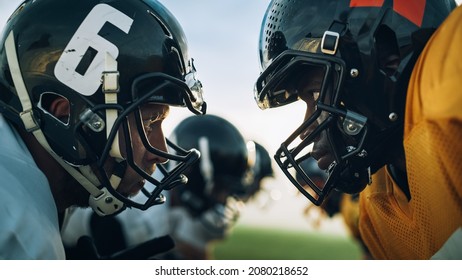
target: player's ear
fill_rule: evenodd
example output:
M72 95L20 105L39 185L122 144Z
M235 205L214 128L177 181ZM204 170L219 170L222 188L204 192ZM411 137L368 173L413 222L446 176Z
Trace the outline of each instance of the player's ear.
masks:
M70 105L69 101L65 98L61 96L56 94L48 93L49 94L44 94L44 96L42 96L42 108L44 109L61 121L66 124L70 123L69 122L70 110Z

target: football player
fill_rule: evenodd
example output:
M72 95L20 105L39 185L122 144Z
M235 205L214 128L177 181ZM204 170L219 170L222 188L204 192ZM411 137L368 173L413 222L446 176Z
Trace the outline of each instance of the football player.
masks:
M198 150L185 150L172 144L163 136L162 121L169 116L170 106L186 107L194 114L205 114L201 83L196 79L195 68L188 54L187 42L182 28L173 15L157 1L125 0L104 1L92 0L71 1L49 0L27 0L22 3L10 17L0 39L0 192L0 259L64 259L65 254L60 235L60 226L69 206L91 207L99 216L115 215L128 207L144 210L164 201L161 192L185 181L178 182L179 175L199 158ZM156 167L169 159L180 163L168 172L161 182L151 176ZM130 199L141 190L145 197L140 202ZM156 187L149 191L142 189L146 180Z
M373 257L379 259L429 259L442 248L444 258L461 258L462 246L462 165L460 136L462 132L462 96L459 89L461 63L458 52L462 43L462 10L452 0L402 1L374 1L328 0L324 1L272 0L262 23L259 50L262 72L256 83L255 99L261 109L283 106L299 100L307 104L303 122L282 144L275 156L277 162L293 184L315 205L321 205L333 190L351 194L360 193L359 232ZM317 167L329 175L322 184L317 184L310 174L303 171L303 162L311 159L317 160ZM460 244L452 251L443 248L455 248L454 244Z

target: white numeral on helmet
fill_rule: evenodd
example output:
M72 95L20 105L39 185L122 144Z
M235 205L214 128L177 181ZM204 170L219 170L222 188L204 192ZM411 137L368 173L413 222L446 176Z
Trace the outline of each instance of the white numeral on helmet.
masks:
M118 10L106 4L99 4L94 7L77 30L65 49L57 63L54 72L57 79L82 95L90 96L94 94L101 84L101 75L104 70L105 56L106 51L117 59L119 52L117 46L97 34L107 21L128 34L134 20L129 17ZM97 52L91 63L83 75L77 72L77 67L90 47Z

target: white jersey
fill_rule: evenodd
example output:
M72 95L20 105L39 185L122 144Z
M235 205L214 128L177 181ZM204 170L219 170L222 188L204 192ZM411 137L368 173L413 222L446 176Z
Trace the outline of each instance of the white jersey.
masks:
M179 241L200 249L205 248L210 241L224 238L226 231L210 231L198 217L192 217L186 208L182 207L171 207L169 204L169 191L163 192L167 200L164 204L153 206L144 211L133 208L129 208L118 214L114 217L121 226L123 236L127 247L131 247L158 237L169 235L177 242ZM75 247L80 237L85 236L94 237L94 233L90 224L92 215L97 215L91 209L75 208L70 211L62 230L63 241L66 247ZM133 200L140 202L144 199L144 195L140 193L133 197ZM157 180L160 172L156 170L153 175ZM153 187L148 182L145 186L150 191ZM204 217L214 211L206 211Z
M37 166L23 141L15 130L6 122L0 113L0 259L12 259L16 260L29 259L65 259L65 253L60 234L58 212L47 179L43 173Z
M134 246L157 237L168 235L170 231L169 224L169 207L167 202L163 204L151 207L144 211L134 208L128 208L115 216L116 220L120 223L127 246ZM97 214L90 208L73 208L69 213L63 228L62 236L65 246L71 247L76 246L79 238L83 236L93 237L90 225L91 216ZM139 193L132 200L141 202L145 198L143 194ZM145 187L150 189L149 182ZM156 170L154 176L158 175ZM164 195L168 196L168 193Z

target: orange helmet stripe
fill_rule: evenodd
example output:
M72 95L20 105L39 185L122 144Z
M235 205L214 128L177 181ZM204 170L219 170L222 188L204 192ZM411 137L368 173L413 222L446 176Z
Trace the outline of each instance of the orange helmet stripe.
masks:
M350 7L381 7L383 4L384 0L351 0L350 3Z
M394 3L394 10L399 14L406 18L418 26L421 27L424 15L425 8L426 4L426 0L405 0L407 1L401 0L395 0Z
M418 26L421 27L424 15L426 0L395 0L393 3L393 7L394 11L407 19ZM381 7L385 0L350 0L350 7Z

